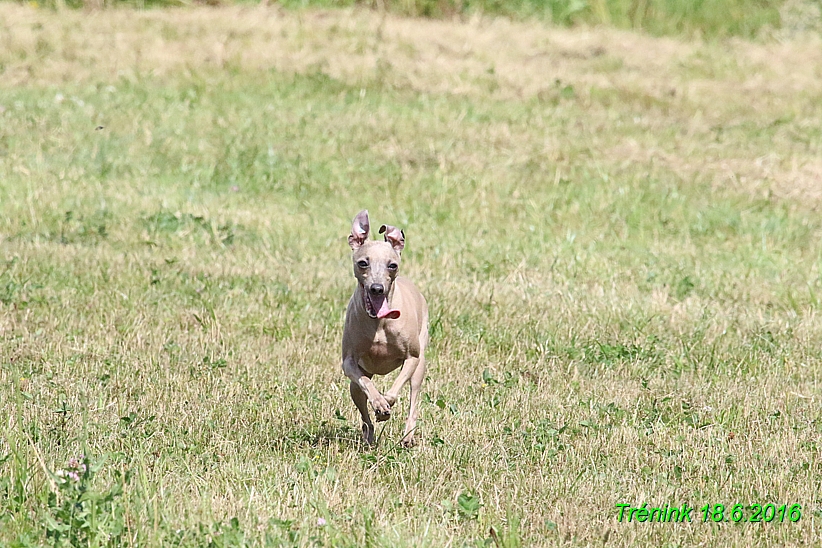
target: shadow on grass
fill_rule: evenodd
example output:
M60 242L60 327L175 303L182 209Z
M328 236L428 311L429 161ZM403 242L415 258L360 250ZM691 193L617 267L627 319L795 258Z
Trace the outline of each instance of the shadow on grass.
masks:
M317 423L297 425L291 430L275 432L272 441L272 445L285 449L304 447L322 448L334 445L347 448L356 448L364 450L368 447L363 441L361 431L350 424L340 422L323 420Z

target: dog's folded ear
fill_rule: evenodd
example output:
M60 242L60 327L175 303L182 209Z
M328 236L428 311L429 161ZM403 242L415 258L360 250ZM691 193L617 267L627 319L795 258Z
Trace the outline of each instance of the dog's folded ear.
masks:
M348 237L349 244L352 250L356 250L364 244L368 236L370 229L370 224L367 210L363 210L357 214L353 221L351 233Z
M384 234L385 241L391 244L395 251L399 253L403 250L405 243L404 232L396 227L389 225L382 225L379 231L380 234Z

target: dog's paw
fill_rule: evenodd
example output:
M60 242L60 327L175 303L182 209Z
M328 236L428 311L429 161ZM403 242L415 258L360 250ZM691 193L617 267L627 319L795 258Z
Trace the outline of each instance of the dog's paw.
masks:
M379 410L375 409L375 417L376 421L381 422L388 420L391 416L390 408L383 410Z
M379 422L385 421L389 419L391 415L391 406L381 394L378 398L372 401L372 405L375 415L376 420Z
M409 449L415 446L416 446L416 440L412 433L411 435L405 437L400 441L400 445L404 448Z

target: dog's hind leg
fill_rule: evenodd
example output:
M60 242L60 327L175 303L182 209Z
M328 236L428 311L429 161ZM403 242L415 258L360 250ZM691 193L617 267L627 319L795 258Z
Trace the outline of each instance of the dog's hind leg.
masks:
M351 380L349 387L350 394L353 401L361 415L362 421L362 432L364 441L371 446L375 443L375 428L370 416L368 408L368 400L367 396L362 390L357 383Z

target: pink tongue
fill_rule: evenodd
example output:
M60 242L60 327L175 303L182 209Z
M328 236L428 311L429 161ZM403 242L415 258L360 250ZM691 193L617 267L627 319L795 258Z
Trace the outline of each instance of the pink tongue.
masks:
M400 317L400 311L396 309L390 309L388 305L387 300L384 296L379 296L377 297L372 297L372 304L379 307L377 314L377 318L381 319L386 318L392 319L396 319Z

